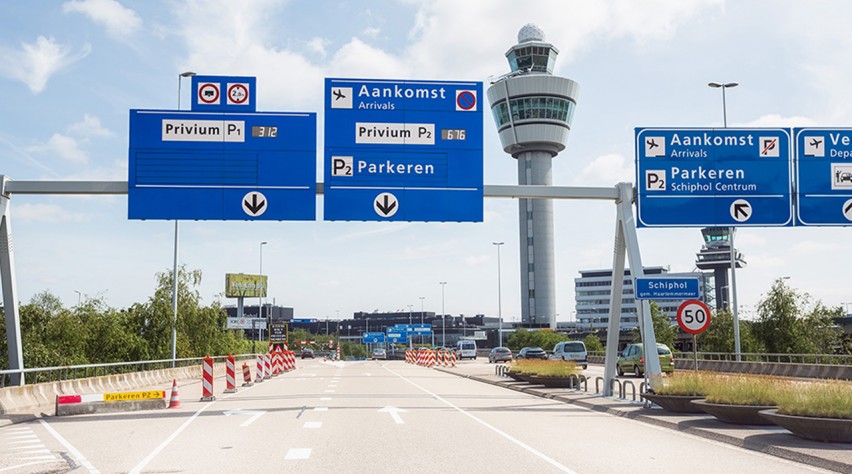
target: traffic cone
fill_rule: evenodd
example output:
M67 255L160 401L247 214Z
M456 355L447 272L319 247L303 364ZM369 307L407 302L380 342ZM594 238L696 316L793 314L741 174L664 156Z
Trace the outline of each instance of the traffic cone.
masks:
M181 403L179 397L177 384L176 383L176 379L173 379L173 385L171 393L170 400L168 408L181 408Z

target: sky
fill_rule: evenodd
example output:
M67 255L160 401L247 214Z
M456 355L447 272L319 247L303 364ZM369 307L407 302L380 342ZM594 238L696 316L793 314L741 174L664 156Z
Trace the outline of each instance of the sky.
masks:
M377 1L160 1L72 0L0 3L0 87L5 92L0 109L0 174L15 180L127 181L129 109L177 109L179 73L256 76L258 111L318 112L317 181L322 181L323 82L325 77L484 81L510 71L504 55L526 23L538 25L560 52L554 73L578 81L580 90L567 148L553 160L553 185L610 187L634 179L634 128L639 127L721 127L723 118L720 90L708 88L707 82L736 82L740 85L727 91L728 127L852 126L852 63L852 37L847 33L852 4L845 1L656 0L646 1L381 0ZM358 311L424 310L452 314L497 316L500 303L505 321L520 321L518 206L516 199L485 199L483 223L281 222L183 221L180 225L179 263L202 271L201 302L236 303L223 297L225 273L259 273L261 245L263 272L269 279L269 302L294 307L296 318L344 318ZM81 299L100 298L117 309L147 300L154 292L157 272L171 272L174 248L174 222L127 220L127 196L66 196L20 195L12 197L11 212L18 295L22 303L47 290L71 307ZM787 284L830 306L852 304L850 229L846 228L740 228L735 241L749 265L736 273L741 318L750 319L775 278L788 277ZM580 270L611 268L616 207L610 202L559 201L554 204L557 321L574 319L574 281ZM637 230L644 265L669 267L672 272L691 272L702 241L698 228L642 229ZM517 184L516 161L502 151L490 111L484 113L484 184ZM501 299L498 295L498 248L492 242L506 242L500 251ZM181 101L189 105L189 81L183 82Z

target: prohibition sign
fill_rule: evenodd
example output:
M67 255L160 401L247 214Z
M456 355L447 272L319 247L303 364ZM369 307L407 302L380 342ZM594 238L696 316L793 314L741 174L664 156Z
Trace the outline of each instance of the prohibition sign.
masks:
M474 91L466 90L462 90L456 92L456 110L467 111L476 111L476 96Z
M245 104L249 97L247 85L240 83L235 84L230 84L228 88L228 100L230 104L236 104L238 105Z
M699 300L688 300L681 304L677 311L677 321L680 327L686 332L695 335L699 334L706 330L709 326L711 321L711 313L708 306L703 302Z
M198 97L199 101L205 104L217 104L219 101L220 93L218 84L214 83L203 83L198 85Z

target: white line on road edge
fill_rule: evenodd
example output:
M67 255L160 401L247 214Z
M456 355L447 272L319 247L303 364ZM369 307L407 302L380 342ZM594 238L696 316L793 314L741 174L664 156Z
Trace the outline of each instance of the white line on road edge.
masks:
M66 440L45 421L41 418L39 421L49 433L61 443L81 464L84 467L90 472L94 474L99 474L99 470L94 467L79 451Z
M42 464L52 462L59 461L55 458L52 460L38 461L30 462L9 467L0 469L0 472L3 472L34 465Z
M577 474L577 473L561 463L517 439L457 406L445 399L390 369L383 365L384 369L400 378L443 403L454 409L484 426L510 441L523 448L563 472L571 474Z

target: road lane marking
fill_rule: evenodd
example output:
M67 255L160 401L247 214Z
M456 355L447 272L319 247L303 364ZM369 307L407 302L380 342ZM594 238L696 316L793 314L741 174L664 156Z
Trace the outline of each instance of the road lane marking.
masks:
M84 467L92 474L99 474L100 471L93 466L82 454L44 420L40 419L39 421L47 431L69 451L80 463Z
M461 413L520 447L563 472L571 474L577 474L576 472L552 458L521 441L481 419L475 416L445 399L401 375L383 365L384 369L412 385L441 402Z
M321 428L322 424L322 422L306 422L303 426L303 428L308 429L317 429Z
M246 427L248 426L260 417L266 413L266 411L248 410L242 410L239 409L235 410L231 410L223 411L224 416L230 416L235 414L240 415L252 415L251 417L240 425L240 427Z
M392 418L396 424L404 424L404 422L399 414L401 412L407 412L407 410L400 409L392 406L386 406L377 412L384 413L389 413Z
M215 403L215 401L211 401L203 406L188 419L153 451L136 466L130 471L130 474L138 474L164 449L184 430L188 427L190 423L196 419L200 414Z
M56 461L55 457L53 460L35 461L17 465L4 468L0 468L0 472L10 471L21 468L35 465L47 463Z
M288 451L285 457L286 460L299 460L308 459L311 454L311 448L292 448L288 450Z

